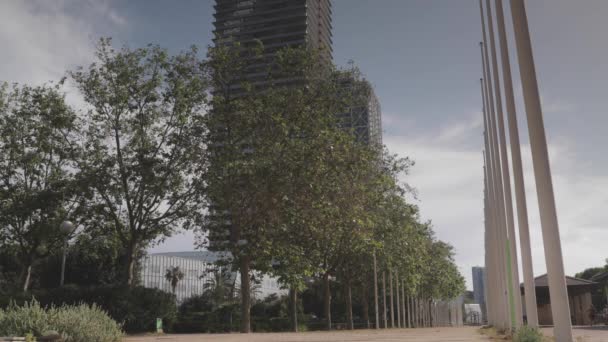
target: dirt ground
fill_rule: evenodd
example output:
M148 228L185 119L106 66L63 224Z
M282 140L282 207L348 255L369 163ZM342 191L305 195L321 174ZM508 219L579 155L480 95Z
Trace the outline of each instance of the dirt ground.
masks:
M407 341L435 341L439 342L475 341L489 341L487 337L479 335L476 327L464 327L460 328L431 328L409 329L367 330L320 332L288 333L257 333L244 335L240 334L199 334L177 335L147 336L135 336L126 338L125 341L130 342L226 342L313 342L352 341L362 342L367 341L373 342L378 341L386 342Z
M578 326L573 328L573 334L576 342L608 342L608 326L602 326L586 327ZM544 334L548 336L553 336L553 328L542 328Z
M474 341L490 341L487 337L479 335L476 327L462 327L460 328L430 328L408 329L368 330L321 332L287 333L256 333L244 335L240 334L190 334L174 335L170 334L162 335L132 336L125 338L124 342L331 342L336 341L345 342L349 341L358 342L393 342L402 341L406 342L421 341L441 342ZM608 327L574 327L573 332L576 342L608 342ZM552 336L552 328L543 328L543 333Z

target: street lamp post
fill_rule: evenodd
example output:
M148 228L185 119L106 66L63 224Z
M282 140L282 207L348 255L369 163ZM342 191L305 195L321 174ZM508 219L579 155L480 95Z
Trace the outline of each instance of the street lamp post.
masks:
M70 235L74 232L74 224L70 221L63 221L60 227L61 232L65 234L65 241L63 251L61 267L60 282L60 287L63 287L65 278L65 268L66 264L67 252L69 240Z

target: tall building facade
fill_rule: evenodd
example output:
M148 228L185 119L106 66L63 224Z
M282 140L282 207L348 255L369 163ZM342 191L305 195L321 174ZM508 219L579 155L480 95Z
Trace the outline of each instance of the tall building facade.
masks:
M318 52L322 61L332 62L332 11L331 0L216 0L214 19L214 45L219 46L230 46L238 43L243 47L251 46L259 41L263 44L266 57L266 64L252 66L247 76L248 81L259 84L264 82L264 69L272 60L273 54L284 47L308 47ZM345 113L337 114L343 128L352 130L359 142L380 146L382 142L381 115L380 104L370 83L358 75L354 78L344 80L344 85L349 88L357 99L356 103Z
M287 47L307 47L317 52L322 63L332 63L332 11L331 0L215 0L213 41L216 47L238 45L243 49L254 46L261 42L264 48L264 56L247 66L244 78L258 89L263 89L269 85L266 70L273 65L276 52ZM380 105L369 82L358 78L345 82L360 100L345 113L336 113L343 128L352 130L359 141L370 144L382 144L381 133ZM223 210L218 203L211 211L212 223L216 227L208 236L209 248L215 250L225 250L227 244L234 244L231 240L231 223L229 211ZM240 96L241 87L240 80L236 80L230 87L235 96ZM274 80L274 84L297 84L298 78ZM217 149L222 147L224 142L218 142Z
M472 273L473 285L474 299L476 303L480 304L481 309L482 313L482 321L487 321L486 310L486 286L485 288L486 280L485 267L472 267Z
M244 46L254 44L256 40L261 41L265 48L265 52L271 54L285 47L294 47L307 46L321 52L322 57L328 60L332 60L332 47L331 0L216 0L214 19L214 44L219 45L229 45L237 42Z
M344 80L344 87L348 89L353 99L353 104L346 112L337 115L340 124L343 128L351 131L359 142L378 147L382 145L381 105L370 82L364 79L359 74L353 74Z

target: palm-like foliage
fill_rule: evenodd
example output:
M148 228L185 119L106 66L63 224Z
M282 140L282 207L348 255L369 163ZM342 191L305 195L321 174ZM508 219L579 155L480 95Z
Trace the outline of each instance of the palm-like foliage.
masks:
M204 295L208 297L211 304L214 309L219 307L231 300L234 287L231 275L228 271L220 269L211 272L211 276L206 281L204 285Z
M184 278L184 274L181 270L179 266L175 266L167 268L165 275L165 279L169 282L170 282L173 294L175 294L177 285L178 285L179 281L183 279Z

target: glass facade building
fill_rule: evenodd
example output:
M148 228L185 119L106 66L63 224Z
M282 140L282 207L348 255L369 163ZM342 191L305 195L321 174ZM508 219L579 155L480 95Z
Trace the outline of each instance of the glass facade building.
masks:
M485 269L484 267L472 267L472 273L473 285L474 299L476 303L480 304L481 309L482 313L482 320L484 323L487 319L486 314L486 307L485 286L486 282Z
M175 294L179 303L191 297L203 294L205 285L213 276L213 271L222 269L216 263L220 258L221 254L207 251L196 251L194 252L180 252L152 254L142 259L140 270L140 277L142 286L149 288L156 288L167 292L172 293L171 283L164 277L169 268L178 267L183 272L184 276L178 283L176 287ZM259 287L256 295L261 299L266 297L271 294L283 295L287 293L280 285L276 279L268 276L259 277ZM233 283L235 289L239 287L240 282L240 278L237 273L230 273L230 277Z

